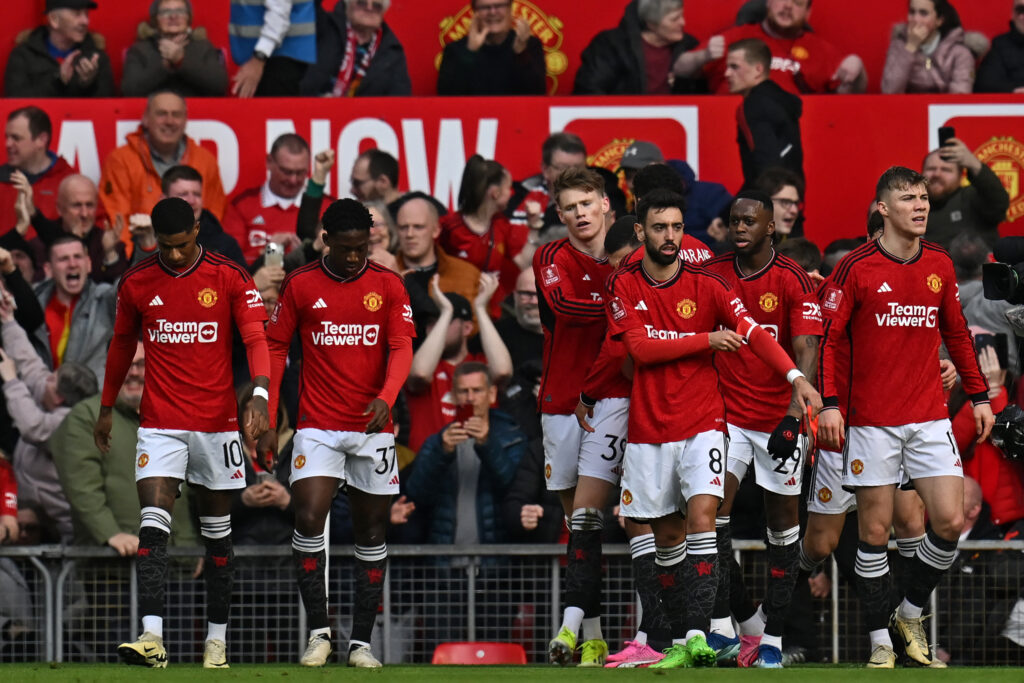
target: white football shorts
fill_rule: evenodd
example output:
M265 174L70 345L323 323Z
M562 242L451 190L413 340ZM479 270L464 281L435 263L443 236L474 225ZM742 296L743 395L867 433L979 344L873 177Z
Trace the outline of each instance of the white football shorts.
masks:
M309 477L328 477L342 480L342 484L370 494L381 495L393 495L399 492L399 477L394 434L387 432L368 434L360 432L325 430L304 427L295 433L291 465L290 483Z
M800 495L803 469L803 454L806 449L807 441L803 435L798 436L797 445L791 458L783 460L773 458L768 452L767 447L770 433L744 429L730 424L728 426L729 434L728 471L742 481L752 462L754 466L755 481L763 489L782 495Z
M136 481L152 477L164 477L177 479L213 490L243 489L246 485L243 448L238 431L206 433L183 430L167 430L152 428L140 428L138 432L137 455L135 466Z
M807 501L807 508L809 512L826 515L843 515L857 508L855 494L842 487L842 467L843 457L841 453L818 448L815 455Z
M594 407L594 417L588 420L595 431L591 434L580 427L575 415L557 415L541 414L542 421L546 487L553 492L574 488L579 476L594 477L618 486L620 480L623 458L627 445L629 398L610 398L597 401Z
M722 499L724 495L724 481L728 454L727 439L723 432L715 430L700 433L682 441L660 444L628 444L624 461L624 472L622 478L621 515L640 520L657 519L675 512L685 512L687 500L696 495L712 495Z
M863 486L900 485L907 477L911 480L940 476L963 476L961 458L952 433L951 424L948 418L926 422L887 427L853 426L847 430L843 469L843 486L854 488Z

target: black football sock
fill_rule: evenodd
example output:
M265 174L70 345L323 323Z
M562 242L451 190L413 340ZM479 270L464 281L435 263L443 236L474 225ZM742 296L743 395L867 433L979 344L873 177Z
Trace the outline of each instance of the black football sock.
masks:
M685 611L686 589L684 582L682 570L686 554L686 541L677 545L665 547L657 546L656 551L657 578L659 585L659 594L661 603L669 623L670 635L673 641L683 641L686 632L685 619Z
M383 544L372 547L355 545L356 564L355 575L356 592L351 640L369 644L373 628L382 600L387 557L387 545Z
M929 527L925 538L918 547L912 562L911 574L915 579L910 584L906 593L906 600L915 607L922 608L926 605L930 595L956 558L957 542L941 538ZM915 614L904 614L904 616L920 616L920 611ZM901 608L901 612L908 611Z
M711 615L714 606L718 580L718 559L716 533L712 532L689 533L686 538L687 554L684 564L685 568L684 577L687 590L687 600L685 620L685 629L688 634L693 631L708 633Z
M635 537L629 540L631 552L634 583L640 601L642 613L638 630L646 633L648 645L657 650L667 648L671 641L670 626L658 596L660 585L658 579L659 568L656 563L656 552L653 533Z
M601 598L602 578L601 573L602 551L601 535L603 528L603 518L600 510L593 508L581 508L573 511L570 522L571 551L569 552L566 573L566 605L579 607L583 610L585 619L598 618L601 614Z
M211 624L227 624L232 596L234 573L234 556L232 544L230 516L208 517L200 517L201 531L206 550L205 563L203 571L207 596L207 619Z
M799 525L782 531L768 530L768 579L764 611L766 616L765 635L784 636L784 623L791 603L799 568L800 543L799 538Z
M747 621L755 615L757 608L749 594L744 581L742 569L734 556L731 552L729 557L720 557L720 564L727 562L730 564L729 607L731 613L738 623L742 623Z
M855 566L857 592L864 610L865 624L869 632L887 629L890 615L889 598L891 578L888 566L886 545L875 546L859 540Z
M326 541L324 535L308 537L294 531L292 540L293 556L296 565L298 587L307 615L307 624L310 631L323 631L329 628L328 623L327 600L325 580L326 560Z
M141 526L139 534L139 547L137 552L136 569L138 584L138 603L140 616L152 616L163 617L165 612L165 596L168 573L168 556L167 549L169 532L155 526ZM143 523L146 523L144 510Z
M733 557L730 516L718 516L716 520L716 530L717 550L719 559L718 574L718 582L715 602L712 612L712 619L721 620L731 619L730 612L730 587L732 563L728 560Z

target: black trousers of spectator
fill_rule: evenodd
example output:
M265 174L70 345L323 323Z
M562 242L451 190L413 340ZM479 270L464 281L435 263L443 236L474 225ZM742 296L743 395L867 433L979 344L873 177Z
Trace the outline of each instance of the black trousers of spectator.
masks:
M290 97L299 96L299 84L306 72L308 65L290 58L277 56L269 58L266 62L263 74L255 93L259 97Z

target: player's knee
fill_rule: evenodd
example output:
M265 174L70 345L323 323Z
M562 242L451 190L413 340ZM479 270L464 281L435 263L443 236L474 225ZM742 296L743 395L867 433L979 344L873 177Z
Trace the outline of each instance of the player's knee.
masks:
M953 541L959 539L961 533L964 525L964 518L962 510L950 510L949 514L930 518L930 523L935 534L944 539Z
M835 549L838 545L838 535L830 533L818 533L820 534L808 535L804 537L804 551L807 556L816 561L821 561L828 557Z
M358 531L354 530L354 536L356 544L362 546L378 546L385 543L386 539L386 525L382 524L372 523L366 525Z
M294 518L295 529L301 534L305 536L317 536L324 533L326 520L312 509L295 509Z
M859 539L871 545L879 546L887 544L890 536L889 530L889 526L885 525L880 522L865 522L861 521Z

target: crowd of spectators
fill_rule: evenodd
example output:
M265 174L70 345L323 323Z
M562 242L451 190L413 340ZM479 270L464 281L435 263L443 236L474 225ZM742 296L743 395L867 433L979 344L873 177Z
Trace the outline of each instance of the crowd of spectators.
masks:
M0 492L16 492L16 507L0 507L0 543L16 543L23 508L47 541L110 547L122 555L134 555L139 510L131 476L146 360L141 344L116 406L113 448L100 454L89 435L96 417L119 275L157 249L149 212L163 196L187 200L200 224L199 243L249 269L270 313L287 273L325 253L317 218L333 198L324 193L328 173L350 173L351 193L373 213L370 258L404 276L418 336L412 368L395 410L403 493L391 510L393 541L463 544L558 540L564 530L560 507L544 489L537 400L543 338L532 261L536 248L567 234L551 192L558 174L587 164L587 148L573 133L556 132L540 144L539 174L518 181L499 161L473 156L467 161L453 211L425 193L400 191L398 159L377 148L362 153L350 168L335 168L334 152L314 150L295 132L278 136L266 157L267 181L226 198L215 157L186 135L187 97L210 95L408 95L411 88L402 45L384 20L389 0L342 0L329 12L312 0L233 2L231 55L239 67L230 84L223 53L193 23L190 0L154 0L125 61L121 93L149 97L138 129L104 159L98 187L51 150L52 122L40 108L29 106L7 112L5 179L0 186L0 372L5 400L0 416ZM818 246L804 238L801 93L864 91L866 78L860 57L840 53L807 26L811 0L754 0L740 14L752 20L700 41L684 32L682 0L633 0L618 27L600 33L584 52L574 91L591 94L732 92L744 96L737 109L737 139L745 186L763 191L774 201L777 249L821 277L864 238ZM1001 360L989 345L978 350L995 408L1020 402L1020 363L1015 333L1005 320L1006 307L981 297L980 266L989 258L1010 200L997 175L955 138L923 158L932 206L927 237L952 250L965 315L981 334L1004 336L1009 353ZM1015 0L1010 32L982 45L964 32L955 9L945 0L909 0L907 25L895 28L883 80L886 92L1020 91L1024 86L1024 0ZM8 96L104 96L114 94L109 59L89 29L90 0L47 0L46 23L21 40L9 62L4 88ZM513 19L508 0L475 0L468 35L444 48L438 83L439 94L543 94L544 52L525 21ZM685 223L693 246L709 254L732 250L723 219L733 195L721 184L698 179L684 159L669 159L652 143L638 139L625 150L617 173L607 172L608 225L628 215L635 197L656 188L671 188L688 199ZM968 449L969 423L955 431L982 500L974 516L1005 536L1024 526L1024 467L990 443ZM292 525L287 472L265 473L252 460L234 515L238 543L284 542ZM294 349L282 392L279 443L286 454L296 420L298 352ZM174 537L185 545L195 540L195 520L178 504ZM234 371L241 405L252 398L240 345ZM340 502L331 518L333 539L352 533L348 509ZM970 415L951 402L951 416L962 423Z
M391 8L391 0L338 0L329 11L313 0L230 0L229 45L212 45L205 28L193 25L192 0L152 0L147 17L140 15L135 42L121 57L123 75L116 85L102 34L91 31L89 12L97 7L95 0L46 0L45 24L19 33L4 76L4 95L12 97L78 97L145 96L165 88L187 96L304 96L335 97L409 95L412 91L406 52L385 18ZM736 93L727 75L727 58L734 43L752 38L766 43L771 57L768 75L783 88L793 94L866 92L869 78L860 55L842 53L828 36L812 30L812 0L749 0L738 10L734 25L707 37L687 34L683 0L629 0L618 25L598 33L582 51L572 90L573 94L602 95ZM1009 32L991 37L964 27L951 0L907 0L907 21L894 26L881 77L882 93L1022 92L1024 85L1024 4L1012 0ZM445 45L438 63L436 90L438 95L544 95L548 88L544 47L525 18L513 14L512 0L470 0L472 12L462 37Z

